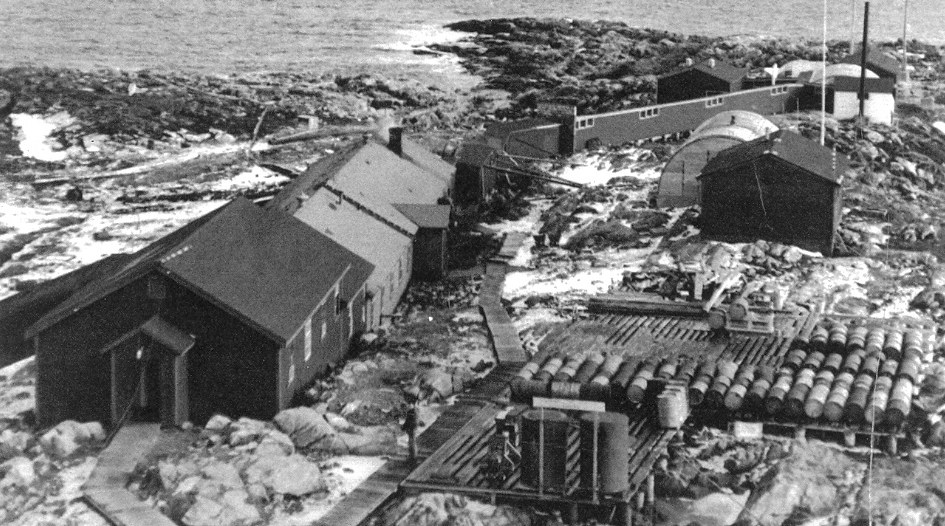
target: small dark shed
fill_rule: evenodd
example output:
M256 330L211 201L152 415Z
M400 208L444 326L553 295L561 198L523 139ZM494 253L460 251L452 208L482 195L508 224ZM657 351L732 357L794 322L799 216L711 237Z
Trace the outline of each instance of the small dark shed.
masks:
M659 104L706 97L719 94L735 92L743 89L743 81L749 73L749 69L736 67L726 62L713 59L709 59L662 76L657 79L657 100Z
M728 241L747 241L762 239L793 244L806 249L819 251L829 256L832 252L835 232L839 224L842 199L841 192L841 176L849 167L847 159L795 133L782 131L721 151L704 167L699 177L701 184L701 213L702 235L707 238Z
M414 239L413 258L414 276L420 279L431 280L439 279L446 274L448 260L447 251L448 235L451 207L446 205L395 204L395 208L417 226L418 230Z
M887 79L897 80L901 74L901 66L899 61L895 58L875 47L867 46L866 67L867 69L877 74L880 78ZM855 52L848 55L841 59L840 63L861 65L862 56L861 55L862 46L858 46Z
M178 425L188 420L201 424L215 413L268 419L290 404L293 394L345 354L352 336L363 326L364 284L372 266L298 220L281 212L264 210L242 197L141 249L112 274L92 282L32 326L25 335L32 339L37 359L36 414L41 427L69 419L117 424L125 418Z
M465 205L484 202L496 183L496 173L487 167L496 154L497 150L488 144L466 141L461 146L457 155L456 168L456 177L454 197L456 204Z

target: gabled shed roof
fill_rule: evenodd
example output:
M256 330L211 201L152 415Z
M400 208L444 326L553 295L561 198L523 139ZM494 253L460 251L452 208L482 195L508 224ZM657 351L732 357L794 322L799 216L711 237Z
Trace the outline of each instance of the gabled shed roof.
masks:
M713 59L708 59L689 66L681 68L661 76L660 79L668 79L687 72L693 71L697 71L728 82L737 82L745 78L750 71L748 68L742 68L736 67L725 61Z
M830 150L793 132L783 130L764 137L728 148L719 153L707 163L699 176L700 179L709 175L727 171L765 156L775 156L835 185L839 185L839 175L849 167L848 160L841 154L836 155Z
M91 283L28 330L28 336L34 335L152 270L161 272L249 323L279 342L290 339L338 279L347 273L349 279L363 283L373 269L372 265L293 217L275 210L265 210L242 198L238 198L227 205L162 238L134 255L131 262L116 275Z
M394 204L394 207L420 228L437 229L443 229L448 228L449 224L451 206L445 205L402 204Z
M900 69L900 65L899 61L881 50L873 46L868 46L867 49L866 63L868 68L889 77L896 77L899 73ZM861 64L861 55L862 45L859 45L855 52L847 55L839 62L849 64Z

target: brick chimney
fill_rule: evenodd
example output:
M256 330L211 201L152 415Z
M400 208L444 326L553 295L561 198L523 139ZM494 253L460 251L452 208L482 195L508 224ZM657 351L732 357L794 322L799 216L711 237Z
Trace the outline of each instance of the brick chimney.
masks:
M403 152L402 143L403 128L398 126L388 128L388 141L387 145L390 150L399 156L401 156Z

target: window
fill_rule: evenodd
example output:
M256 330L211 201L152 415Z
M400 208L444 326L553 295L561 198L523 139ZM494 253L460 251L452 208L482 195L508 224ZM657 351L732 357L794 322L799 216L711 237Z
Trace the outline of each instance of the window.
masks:
M711 99L710 99L705 102L705 107L709 108L721 105L725 102L723 97L716 97Z
M586 118L584 119L580 119L575 121L575 129L582 129L594 126L594 118Z
M289 355L292 356L292 363L290 363L288 371L288 384L291 385L295 380L295 372L294 355Z
M659 115L659 108L649 108L640 112L640 119L646 119L655 117Z
M327 332L327 322L322 322L321 331L321 340L324 340L326 336Z
M780 94L787 93L788 91L788 87L786 86L778 86L770 89L770 93L772 96Z
M306 362L311 358L312 350L312 322L311 318L306 320L304 331L304 357Z
M347 302L339 296L338 296L336 300L336 316L339 316L347 307Z

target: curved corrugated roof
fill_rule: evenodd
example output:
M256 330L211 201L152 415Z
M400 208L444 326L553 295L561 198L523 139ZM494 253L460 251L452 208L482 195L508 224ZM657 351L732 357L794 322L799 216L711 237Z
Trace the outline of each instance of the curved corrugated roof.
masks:
M673 154L662 171L657 194L657 207L679 207L699 204L699 182L697 178L703 168L713 156L726 149L758 138L777 131L778 127L765 117L752 112L737 110L721 112L700 124L687 141Z
M744 128L751 131L755 134L753 138L775 131L778 129L770 120L759 114L747 111L739 110L733 110L731 111L723 111L708 119L698 126L693 133L690 140L710 129L724 127L737 127Z
M821 68L821 63L803 59L799 59L790 61L780 68L784 72L789 76L796 77L805 72L812 72Z
M826 67L826 78L828 82L833 78L838 76L859 77L861 73L861 66L854 64L833 64ZM817 84L821 82L823 77L823 72L820 67L814 70L809 82L813 84ZM877 74L867 68L866 73L866 78L880 78Z

